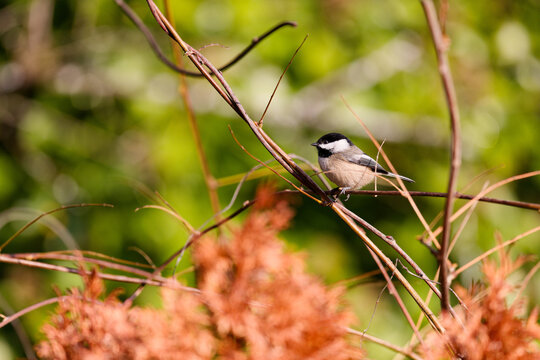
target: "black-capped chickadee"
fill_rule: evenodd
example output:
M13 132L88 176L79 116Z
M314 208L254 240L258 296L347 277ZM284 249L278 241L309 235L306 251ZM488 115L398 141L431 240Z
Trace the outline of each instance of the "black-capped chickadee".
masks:
M398 177L407 182L414 182L413 180L403 176L389 172L380 165L373 159L356 146L344 135L337 133L330 133L321 137L316 143L310 144L316 147L318 152L318 161L322 170L328 178L342 189L340 194L344 193L346 190L359 189L373 182L377 174L387 177L394 178Z

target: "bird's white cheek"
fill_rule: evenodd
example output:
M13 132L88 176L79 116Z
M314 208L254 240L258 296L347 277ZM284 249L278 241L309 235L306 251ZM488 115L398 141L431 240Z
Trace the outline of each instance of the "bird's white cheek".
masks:
M332 143L332 145L334 153L342 152L350 148L349 142L345 139L342 139L338 141Z
M318 147L319 147L326 150L330 150L334 148L334 144L332 143L327 143L325 144L319 144Z

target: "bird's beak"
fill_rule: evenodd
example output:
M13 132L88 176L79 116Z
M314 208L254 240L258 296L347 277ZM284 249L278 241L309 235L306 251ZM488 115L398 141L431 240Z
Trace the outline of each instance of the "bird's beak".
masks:
M318 143L312 143L311 146L313 146L317 147L318 145Z

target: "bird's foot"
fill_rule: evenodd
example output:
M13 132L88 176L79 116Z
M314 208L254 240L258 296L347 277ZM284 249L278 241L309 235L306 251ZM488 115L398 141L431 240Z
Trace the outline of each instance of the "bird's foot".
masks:
M338 196L344 195L347 191L353 189L350 187L338 187L332 190L332 194L336 200L340 197ZM345 197L344 201L348 201L350 197L350 194L347 194L346 199Z
M341 189L340 195L342 195L346 193L347 191L353 189L350 187L345 187ZM350 193L348 193L344 201L348 201L350 197Z
M345 194L348 191L352 189L351 187L336 187L330 191L330 196L333 197L334 201L338 201L337 200L340 196ZM348 201L350 197L350 194L346 194L347 196L346 197L344 200L344 201Z

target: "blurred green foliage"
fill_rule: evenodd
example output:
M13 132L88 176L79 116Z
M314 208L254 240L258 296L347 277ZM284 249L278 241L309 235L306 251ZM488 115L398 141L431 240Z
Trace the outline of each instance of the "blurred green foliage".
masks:
M133 209L152 202L144 193L157 191L197 228L213 215L185 110L177 90L178 77L156 59L143 37L112 1L29 0L4 2L0 14L0 242L4 241L35 214L13 217L16 208L42 212L71 203L111 203L115 208L77 208L55 214L80 247L129 260L145 261L129 247L138 247L158 264L181 246L188 235L179 223L161 211ZM249 1L172 1L178 31L194 48L216 43L202 51L216 65L224 64L254 38L282 20L298 21L298 28L286 28L271 36L225 75L248 112L256 119L260 116L281 73L306 34L310 35L282 82L265 121L265 129L284 149L316 162L316 155L309 144L328 131L346 132L366 152L375 156L376 150L339 97L343 96L383 145L399 172L416 180L413 190L446 191L449 161L449 120L431 41L420 4L416 1L333 0ZM458 187L463 188L477 175L491 169L466 191L475 194L485 185L517 174L540 169L540 4L537 0L507 1L489 2L450 2L447 26L450 44L450 59L459 99L463 133L463 162ZM297 214L292 228L283 234L291 249L305 251L310 269L331 284L376 268L360 240L330 211L304 198L296 197ZM234 142L228 130L229 124L243 145L263 161L270 156L205 81L191 78L188 83L210 169L216 178L245 172L256 164ZM494 245L496 231L506 240L540 224L538 212L480 203L467 224L450 258L461 265ZM352 197L346 205L384 232L393 235L431 277L437 268L433 255L415 239L424 230L405 199L392 197ZM0 294L16 310L54 295L52 284L65 288L80 283L75 276L1 265ZM391 296L382 297L368 331L397 344L404 344L412 334ZM7 247L5 252L40 252L67 248L57 232L37 223ZM357 312L359 329L367 327L383 282L379 278L349 290L348 299ZM532 202L540 202L539 176L505 185L490 196ZM154 22L143 0L129 3L150 28L167 54L171 53L168 39ZM0 358L22 355L22 351L11 328L0 331ZM417 199L417 203L428 222L443 208L442 199ZM534 234L514 245L514 253L540 253L540 235ZM47 312L38 311L21 318L33 341ZM258 180L245 183L234 208L253 196ZM222 207L229 202L235 186L218 189ZM368 344L372 358L386 358L394 354ZM540 299L539 283L532 280L528 290L534 304ZM478 277L477 266L457 279L466 285ZM410 280L423 295L427 287L411 276ZM139 301L156 302L151 289ZM405 294L411 312L417 315L416 307ZM191 265L187 257L180 264L180 270ZM274 178L283 189L289 185ZM111 289L122 285L110 282ZM530 264L520 271L523 276Z

